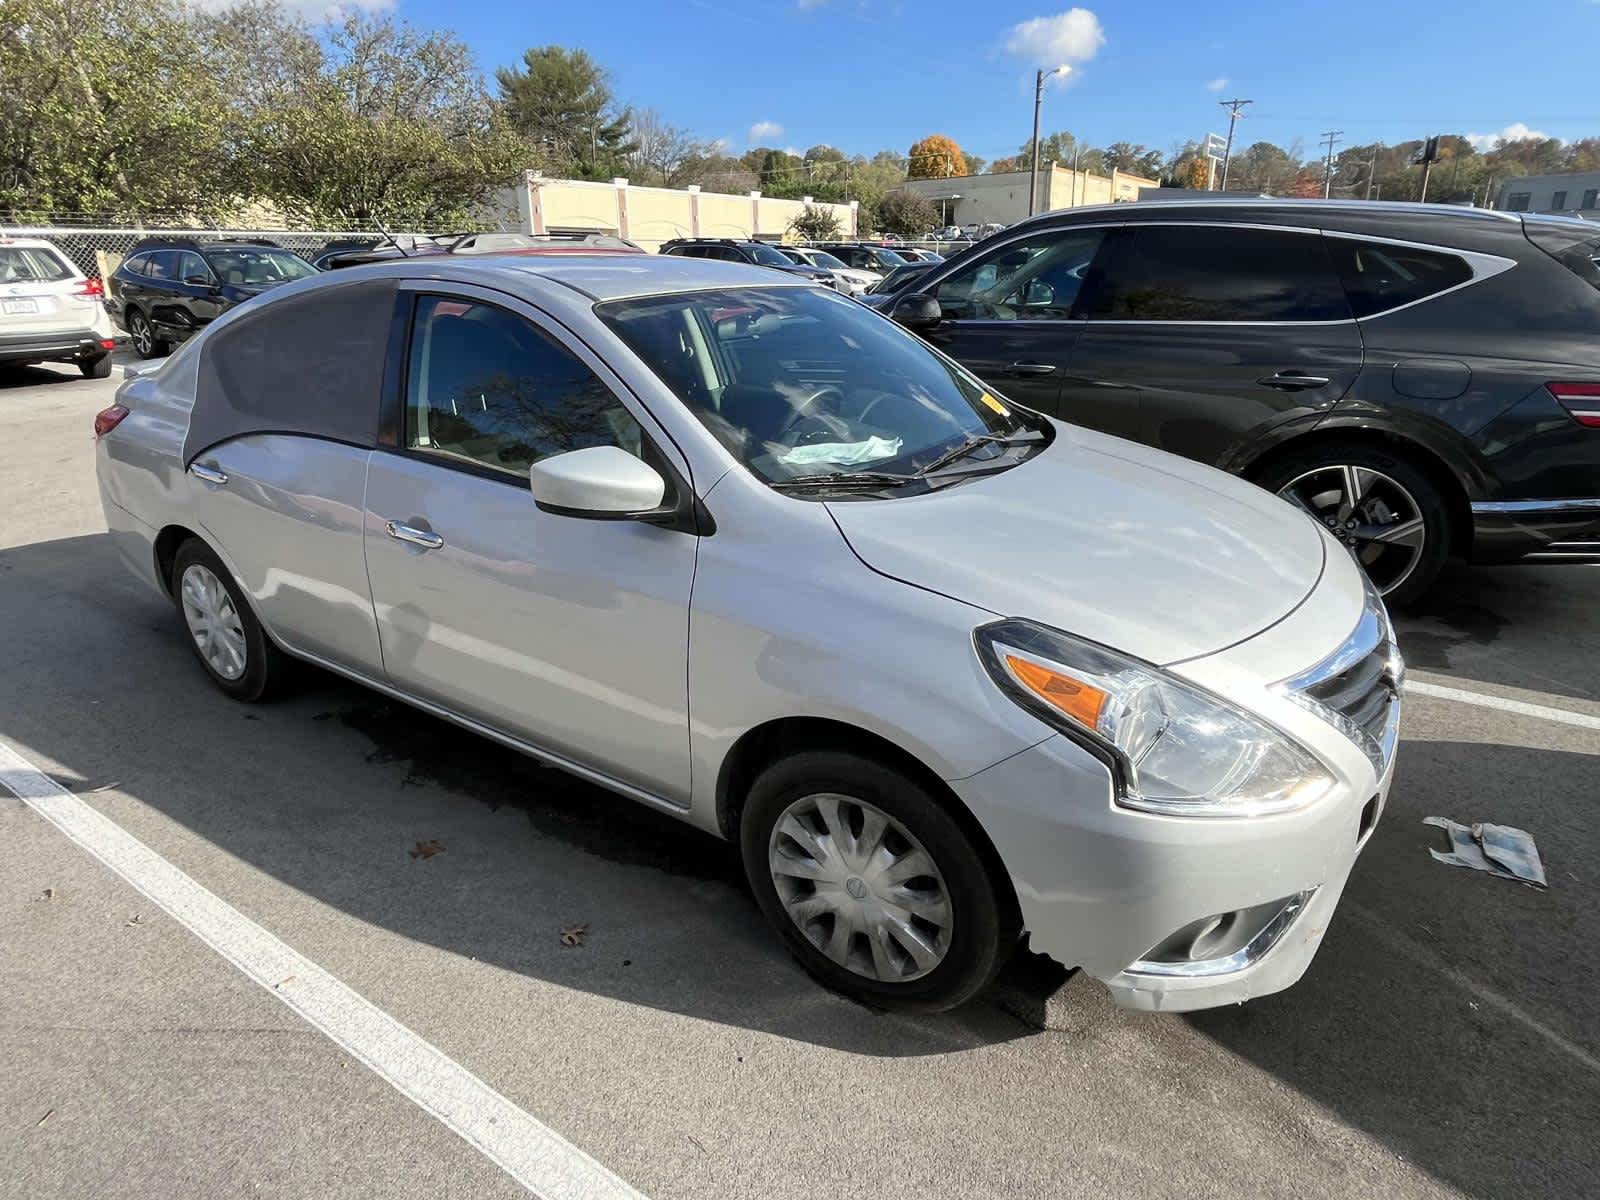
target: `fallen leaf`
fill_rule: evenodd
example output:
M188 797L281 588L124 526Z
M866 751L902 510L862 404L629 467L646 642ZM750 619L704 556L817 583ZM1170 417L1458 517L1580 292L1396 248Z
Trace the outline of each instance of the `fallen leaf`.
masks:
M561 944L566 947L577 947L583 945L583 939L589 928L588 922L562 928L560 935Z
M131 927L144 924L142 914L134 914L129 920L125 922L125 927Z
M418 841L415 846L408 853L413 860L430 858L445 849L436 839L427 841Z
M48 887L43 890L41 894L34 899L37 901L51 901L55 896L55 889L52 887Z
M43 1126L54 1114L55 1110L52 1108L45 1113L36 1123L36 1128Z

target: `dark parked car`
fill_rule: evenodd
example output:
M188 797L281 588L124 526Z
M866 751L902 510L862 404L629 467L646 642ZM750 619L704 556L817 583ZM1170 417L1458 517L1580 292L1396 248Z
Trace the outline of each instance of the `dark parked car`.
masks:
M1420 595L1451 553L1485 562L1593 556L1600 545L1600 229L1580 221L1439 206L1360 202L1220 200L1071 210L1027 220L930 272L883 309L1016 401L1066 420L1148 443L1243 475L1302 507L1348 544L1392 604Z
M893 269L857 299L873 308L882 308L894 297L928 275L942 260L929 262L911 261Z
M816 244L816 248L824 250L845 262L850 267L885 274L908 261L896 251L890 247L866 243L827 242Z
M913 246L897 245L891 247L893 252L909 263L927 263L932 264L944 261L944 256L937 253L932 250Z
M743 241L732 239L696 239L673 239L662 244L660 253L666 255L722 260L764 266L809 278L822 285L833 287L833 277L829 271L803 264L797 264L773 245L758 241Z
M109 279L105 304L115 322L128 333L137 353L144 358L158 357L224 312L270 288L318 273L316 268L293 253L269 242L211 241L154 237L137 243Z

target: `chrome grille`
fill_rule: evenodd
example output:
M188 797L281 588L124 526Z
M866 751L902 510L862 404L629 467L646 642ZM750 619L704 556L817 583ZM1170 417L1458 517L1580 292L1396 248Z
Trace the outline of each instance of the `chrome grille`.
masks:
M1312 668L1279 686L1289 698L1332 724L1364 750L1380 777L1391 763L1397 742L1404 668L1386 611L1376 593L1369 589L1367 601L1355 631L1337 650Z

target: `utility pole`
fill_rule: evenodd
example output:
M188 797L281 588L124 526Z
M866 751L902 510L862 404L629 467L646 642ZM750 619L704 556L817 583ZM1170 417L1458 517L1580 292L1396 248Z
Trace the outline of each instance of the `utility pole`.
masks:
M1366 186L1366 199L1370 201L1373 197L1373 189L1380 152L1383 144L1379 142L1374 145L1373 156L1369 168L1369 176Z
M1032 154L1028 211L1030 218L1037 210L1038 177L1040 154L1040 119L1043 92L1046 79L1058 75L1066 75L1071 69L1066 65L1060 65L1048 71L1042 68L1036 69L1036 91L1033 115Z
M1243 106L1254 102L1249 99L1233 99L1220 102L1221 106L1229 110L1229 126L1223 163L1221 190L1226 191L1228 186L1229 169L1231 161L1231 148L1234 140L1235 124L1242 114Z
M1324 131L1320 138L1327 143L1325 166L1324 198L1329 198L1331 193L1331 182L1333 170L1333 153L1335 144L1342 135L1342 130Z

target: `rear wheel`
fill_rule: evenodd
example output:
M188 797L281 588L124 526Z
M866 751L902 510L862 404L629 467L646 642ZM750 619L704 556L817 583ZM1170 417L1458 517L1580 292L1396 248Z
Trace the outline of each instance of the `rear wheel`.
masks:
M1374 446L1357 443L1329 443L1296 453L1274 463L1256 481L1307 512L1347 547L1391 607L1415 601L1434 581L1449 554L1452 522L1440 489L1408 457Z
M952 815L918 783L872 759L837 751L806 751L768 767L753 784L740 823L745 868L760 906L805 968L828 986L879 1007L939 1012L969 1000L995 976L1015 945L1018 930L980 853Z
M166 355L169 348L166 342L156 337L153 327L148 317L141 310L129 308L127 315L127 324L132 343L137 354L142 358L154 358Z
M266 636L240 588L216 554L197 537L182 544L174 556L170 585L172 593L187 627L192 649L214 683L229 696L242 701L260 700L277 684L283 673L283 655Z
M112 371L112 356L108 353L92 359L80 361L79 366L84 378L99 379L109 378Z

